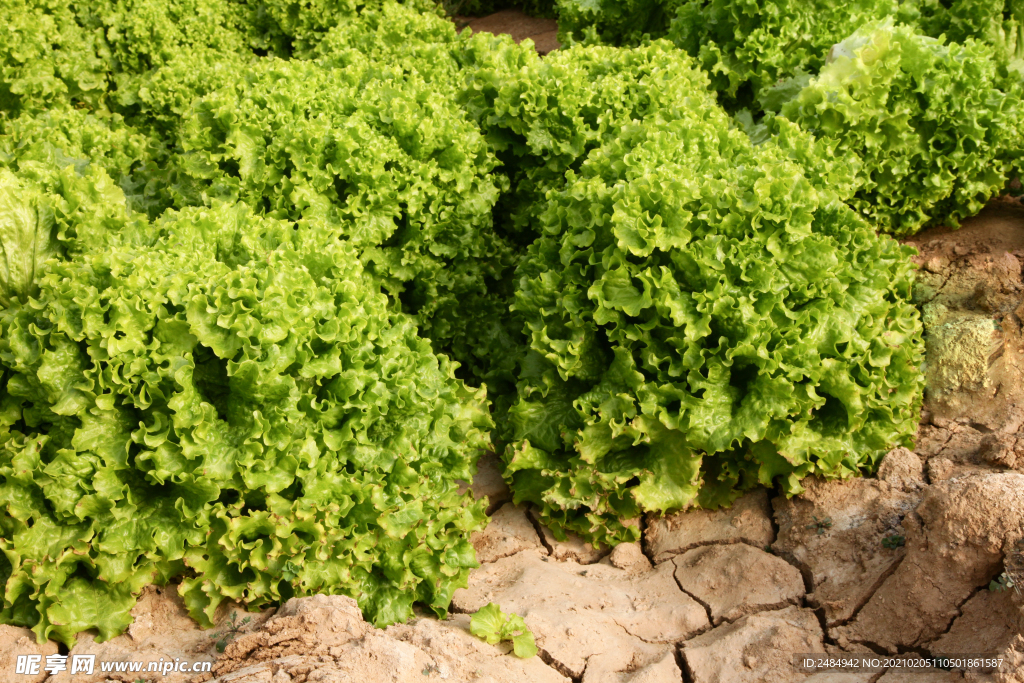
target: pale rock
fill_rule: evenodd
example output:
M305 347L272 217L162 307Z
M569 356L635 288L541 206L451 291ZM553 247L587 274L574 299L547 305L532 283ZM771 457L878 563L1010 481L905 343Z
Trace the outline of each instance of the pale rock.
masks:
M673 556L698 546L719 543L744 542L758 548L764 548L774 542L775 538L771 517L771 510L766 489L758 488L735 501L730 507L713 510L693 509L662 517L650 515L644 538L644 546L653 561L660 564Z
M826 481L816 477L809 477L803 481L805 492L791 499L777 497L773 502L780 535L772 547L775 552L801 569L810 584L812 604L823 608L829 626L848 620L870 597L878 586L898 565L905 553L905 548L888 549L881 543L886 536L905 535L904 518L913 511L920 499L920 493L902 491L885 482L872 479L856 479L841 481Z
M957 463L946 457L935 457L928 460L928 478L931 484L935 484L952 479L957 468Z
M692 683L786 683L802 681L808 676L794 668L793 655L802 654L824 653L823 635L817 618L811 610L791 606L781 610L756 613L719 626L684 643L682 653Z
M909 491L921 488L925 485L923 464L920 458L913 452L906 448L901 447L892 450L885 456L878 470L878 479L885 481L900 490Z
M499 604L504 611L519 614L534 633L538 647L574 677L583 676L589 658L599 654L608 655L602 666L614 672L633 671L637 663L658 660L676 644L709 627L705 609L680 590L673 577L673 565L665 564L651 571L638 574L606 564L581 565L574 562L555 562L537 552L525 551L484 566L471 573L468 588L456 591L452 605L456 611L471 613L491 602Z
M493 514L486 528L471 535L471 542L476 550L477 561L481 563L492 562L529 548L542 549L538 534L524 511L510 503L506 503Z
M1012 469L1018 466L1021 459L1019 454L1024 446L1018 439L1017 435L1003 434L986 434L981 441L979 449L979 457L982 462L994 467Z
M638 543L621 543L614 548L609 555L602 559L600 563L609 564L617 568L636 573L650 571L653 567L650 561L644 554Z
M224 648L224 656L217 661L213 669L215 676L237 668L236 662L243 661L250 665L296 654L328 654L331 649L362 638L374 629L364 621L355 600L347 596L314 595L308 598L294 598L289 600L257 631L236 637Z
M682 589L695 598L709 609L715 625L755 612L782 608L789 604L795 604L804 595L804 584L799 570L780 558L742 543L736 544L706 546L695 548L673 558L676 579Z

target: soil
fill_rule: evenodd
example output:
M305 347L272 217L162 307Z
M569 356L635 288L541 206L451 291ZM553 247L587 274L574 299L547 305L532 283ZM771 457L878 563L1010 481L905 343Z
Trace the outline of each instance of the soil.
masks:
M1024 419L1024 207L1014 201L995 202L959 230L929 229L906 242L918 248L919 282L916 295L927 331L926 403L915 449L896 449L885 457L877 476L843 481L806 480L806 492L789 500L766 490L752 491L727 511L693 511L641 520L642 543L595 549L575 537L561 543L538 525L528 509L513 505L493 455L484 458L471 490L488 500L492 524L472 537L482 566L471 573L468 587L456 592L448 620L423 617L379 631L364 622L354 601L341 595L292 599L276 610L247 615L238 604L221 606L217 628L203 632L188 617L174 586L146 589L133 613L136 621L125 634L101 645L85 632L70 654L91 653L106 661L210 661L213 671L201 675L139 673L22 677L32 683L95 683L149 681L211 683L303 683L432 681L620 683L890 683L962 681L1024 683L1024 596L1015 589L991 590L992 582L1010 576L1024 587L1024 434L1018 436ZM978 653L999 654L1004 664L988 674L902 669L807 674L793 666L794 653L892 655ZM540 656L523 660L512 655L508 644L491 646L469 634L469 614L490 602L523 616L536 638ZM37 644L28 630L0 625L0 671L10 672L17 654L56 654L56 643Z
M467 26L475 32L484 32L498 34L509 34L517 43L527 39L532 41L537 52L544 55L561 47L557 38L558 29L556 20L531 17L517 10L504 10L482 18L459 17L455 18L457 24L462 27Z

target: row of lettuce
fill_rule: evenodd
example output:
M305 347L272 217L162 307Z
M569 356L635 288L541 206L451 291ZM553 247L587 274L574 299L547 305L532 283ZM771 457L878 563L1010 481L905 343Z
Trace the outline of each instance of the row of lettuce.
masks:
M890 238L974 213L1018 174L1022 112L1020 75L994 31L1012 32L1012 15L970 24L952 9L854 1L839 9L806 3L685 2L558 3L566 47L544 58L505 37L458 32L431 1L148 0L13 0L0 11L0 156L0 620L70 644L82 629L96 628L104 640L124 630L142 587L175 579L191 614L208 625L225 599L256 607L315 592L351 594L378 626L406 620L417 602L442 615L475 562L469 534L487 524L483 506L460 488L484 448L500 449L516 500L529 503L558 536L571 530L596 543L636 540L641 513L725 505L758 484L796 494L804 476L849 477L870 469L891 446L911 444L922 399L922 324L912 301L910 250ZM938 26L957 42L931 37Z
M827 142L852 164L843 197L882 231L904 237L937 222L952 224L974 214L1016 174L1020 157L1020 85L1024 75L1024 3L1019 0L857 0L839 3L814 0L630 0L623 1L557 0L548 9L558 14L562 40L570 43L632 46L662 38L688 53L708 76L721 104L748 127L780 115Z

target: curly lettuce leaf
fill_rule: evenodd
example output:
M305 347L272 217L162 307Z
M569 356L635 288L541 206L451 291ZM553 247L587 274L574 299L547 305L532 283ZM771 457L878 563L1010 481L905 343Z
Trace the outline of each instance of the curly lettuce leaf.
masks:
M0 169L0 306L8 306L13 302L34 294L37 276L45 261L56 254L52 211L41 192L37 189L22 183L14 174L5 169Z

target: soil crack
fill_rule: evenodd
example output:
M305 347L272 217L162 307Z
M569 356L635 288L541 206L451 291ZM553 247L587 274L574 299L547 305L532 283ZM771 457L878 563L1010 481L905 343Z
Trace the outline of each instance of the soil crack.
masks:
M556 671L563 676L573 681L573 683L582 683L582 679L589 661L589 656L585 661L582 673L578 676L574 675L568 667L553 657L547 650L540 648L538 651L538 655L545 664Z
M814 592L814 581L813 572L808 565L798 560L790 553L785 552L783 553L772 553L778 557L797 569L800 573L804 583L804 589L805 595L809 598Z
M651 562L653 566L657 566L687 552L698 548L716 546L723 546L745 544L758 550L764 551L765 547L753 543L746 539L724 539L705 541L700 541L672 550L662 551L665 555L664 559L659 562L655 562L651 554L647 550L643 550L645 555Z
M632 632L629 628L622 624L617 619L613 618L610 621L625 632L626 635L632 638L635 638L648 645L664 645L665 643L654 641L650 641Z
M690 670L682 651L683 647L679 645L674 648L675 659L678 667L681 672L681 676L683 683L694 683L694 678L692 673Z
M535 515L533 507L531 506L527 508L526 513L527 518L531 523L542 545L550 556L554 556L554 548L548 543L542 530L542 525Z
M649 546L647 533L649 528L648 515L646 514L642 514L639 519L639 523L641 531L640 541L639 545L642 553L648 560L653 568L660 564L656 562L654 555Z
M878 577L867 592L865 596L854 608L848 618L837 621L830 626L830 628L836 628L848 625L856 619L862 609L866 606L889 577L893 575L906 558L906 553L900 557Z
M714 627L714 622L710 605L683 587L673 571L673 579L681 591L691 598L705 609L708 620L711 627Z
M988 590L989 583L1001 574L1002 568L1001 566L990 580L972 590L968 596L956 605L957 614L951 618L949 623L943 631L928 643L932 643L950 632L958 619L963 616L963 609L964 605L983 591Z
M818 620L822 633L823 641L829 644L838 645L834 638L832 638L827 625L827 621L824 607L820 607L812 610L813 613Z

